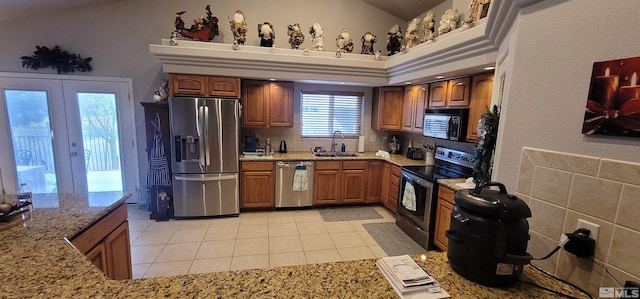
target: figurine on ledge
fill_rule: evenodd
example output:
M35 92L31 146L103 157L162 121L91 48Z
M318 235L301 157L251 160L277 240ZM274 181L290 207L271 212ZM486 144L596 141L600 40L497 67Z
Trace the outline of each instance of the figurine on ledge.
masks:
M185 24L181 17L186 11L181 11L176 13L175 24L175 32L180 36L186 39L189 39L201 41L209 41L219 34L218 22L218 18L213 16L209 4L205 8L207 12L207 17L200 16L194 20L194 24L188 29L185 28Z

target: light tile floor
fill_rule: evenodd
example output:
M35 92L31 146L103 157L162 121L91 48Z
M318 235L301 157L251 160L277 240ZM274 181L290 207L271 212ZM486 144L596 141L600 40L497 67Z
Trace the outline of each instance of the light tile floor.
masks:
M338 222L324 222L317 209L258 212L243 212L237 217L231 217L189 220L171 220L167 222L158 222L148 219L148 212L138 209L137 205L128 205L132 261L134 278L143 278L261 268L331 262L382 257L387 255L364 228L362 223L395 222L393 216L383 207L374 207L383 217L382 219Z

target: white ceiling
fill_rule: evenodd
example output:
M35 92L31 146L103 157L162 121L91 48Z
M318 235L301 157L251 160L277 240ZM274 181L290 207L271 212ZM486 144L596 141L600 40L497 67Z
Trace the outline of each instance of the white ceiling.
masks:
M123 0L0 0L0 22L4 21L24 18L32 16L38 12L45 12L50 13L72 9L103 4L108 2L125 1ZM446 0L397 0L393 1L385 0L360 0L389 13L403 20L408 21L445 1Z

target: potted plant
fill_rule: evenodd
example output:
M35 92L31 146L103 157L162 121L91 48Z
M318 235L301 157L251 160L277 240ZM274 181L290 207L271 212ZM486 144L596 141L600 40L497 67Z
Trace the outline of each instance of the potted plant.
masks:
M491 181L491 177L493 154L496 143L500 112L498 107L495 104L492 109L487 108L487 110L481 117L478 124L478 134L479 140L476 146L473 171L473 179L475 184L477 185Z

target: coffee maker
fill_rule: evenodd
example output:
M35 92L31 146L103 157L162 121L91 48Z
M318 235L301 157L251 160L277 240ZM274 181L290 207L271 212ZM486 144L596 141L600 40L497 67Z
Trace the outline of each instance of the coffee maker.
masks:
M399 137L397 135L393 135L389 144L389 153L393 154L397 154L401 152L401 148L400 141Z

